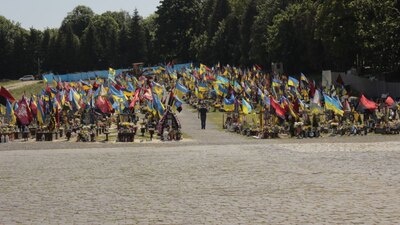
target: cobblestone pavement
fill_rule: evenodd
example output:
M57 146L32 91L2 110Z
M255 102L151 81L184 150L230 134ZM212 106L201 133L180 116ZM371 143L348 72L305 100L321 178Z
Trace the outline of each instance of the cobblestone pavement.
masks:
M40 151L0 151L0 224L182 224L238 224L289 223L293 224L312 223L318 224L329 223L343 224L358 223L377 223L396 224L400 222L400 172L400 146L397 142L390 151L372 151L380 146L376 143L368 149L355 149L347 151L337 151L331 148L323 152L316 151L306 152L295 145L225 145L208 145L191 147L163 148L141 148L93 149Z
M27 151L24 144L19 145L21 150L0 150L0 224L311 224L400 224L400 142L336 143L315 142L311 143L252 142L246 138L217 131L211 126L204 132L197 128L197 118L192 114L183 114L182 118L193 122L188 132L194 140L183 143L148 145L120 145L91 148L68 146L64 149Z

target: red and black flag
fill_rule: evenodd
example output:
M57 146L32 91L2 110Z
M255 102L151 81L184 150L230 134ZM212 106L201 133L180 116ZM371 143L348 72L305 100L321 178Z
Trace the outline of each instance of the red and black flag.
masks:
M7 100L11 102L12 104L15 100L14 97L3 87L1 87L0 90L0 104L4 105L5 107L7 103Z
M377 109L377 104L375 102L368 99L363 95L362 95L360 99L360 106L364 109L373 110Z
M391 98L389 95L385 101L386 105L390 107L392 107L395 103L396 102L392 99L394 98Z

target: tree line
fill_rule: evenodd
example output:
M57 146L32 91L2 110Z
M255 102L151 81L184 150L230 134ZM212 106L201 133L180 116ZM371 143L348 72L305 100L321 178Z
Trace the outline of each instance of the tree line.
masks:
M324 69L343 71L353 67L358 69L369 68L378 72L399 72L400 60L400 3L396 0L272 0L162 0L155 13L146 18L141 17L137 10L131 13L125 11L96 14L87 6L78 6L67 15L59 28L40 30L32 28L25 30L18 24L0 16L0 73L2 78L16 78L24 74L34 74L46 72L62 73L103 69L110 67L121 68L130 68L133 62L144 62L149 65L170 62L200 62L211 65L216 63L236 65L248 67L256 63L268 70L272 62L283 62L287 72L319 72Z

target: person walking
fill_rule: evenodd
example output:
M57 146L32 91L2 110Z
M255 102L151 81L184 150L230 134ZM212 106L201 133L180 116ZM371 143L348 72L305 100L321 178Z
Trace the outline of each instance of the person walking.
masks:
M205 105L204 102L199 109L198 112L198 118L202 119L201 120L201 129L206 129L206 119L208 110Z

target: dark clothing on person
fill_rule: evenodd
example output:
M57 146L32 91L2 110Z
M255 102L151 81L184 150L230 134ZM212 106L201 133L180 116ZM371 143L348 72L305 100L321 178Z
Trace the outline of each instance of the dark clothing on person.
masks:
M206 120L207 112L208 112L207 108L203 107L202 106L199 110L199 116L201 120L201 129L206 129Z

